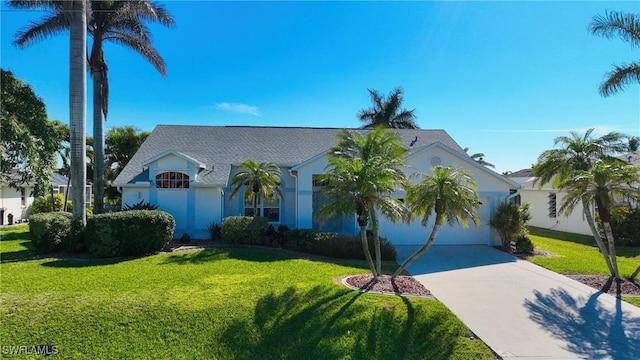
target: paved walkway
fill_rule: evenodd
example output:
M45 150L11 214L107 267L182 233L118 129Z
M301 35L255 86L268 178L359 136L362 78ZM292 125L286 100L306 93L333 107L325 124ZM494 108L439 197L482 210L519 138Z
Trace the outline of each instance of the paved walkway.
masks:
M640 308L634 306L568 278L486 246L435 246L408 268L409 272L460 318L470 329L499 355L506 359L640 359ZM417 247L402 246L398 248L399 261L407 258Z

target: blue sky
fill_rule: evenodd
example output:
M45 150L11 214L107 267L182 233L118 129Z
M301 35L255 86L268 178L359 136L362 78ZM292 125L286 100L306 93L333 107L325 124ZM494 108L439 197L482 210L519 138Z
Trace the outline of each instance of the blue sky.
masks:
M482 151L499 172L529 167L543 150L553 147L554 137L595 127L599 134L614 131L640 136L640 85L632 85L618 95L602 99L596 89L612 65L638 61L640 52L621 40L591 36L586 28L594 15L612 11L640 12L640 2L480 2L251 2L161 1L177 20L175 30L152 25L154 44L168 64L168 77L162 78L155 69L131 51L109 44L105 49L109 70L111 98L107 127L130 125L150 131L158 124L249 125L329 127L360 127L355 113L370 106L368 87L386 94L398 85L405 90L405 107L416 110L419 127L446 129L462 147L469 147L471 153ZM68 122L68 34L43 41L22 50L10 44L16 31L45 13L12 10L1 4L1 66L28 83L45 102L50 118ZM89 82L87 129L92 127Z

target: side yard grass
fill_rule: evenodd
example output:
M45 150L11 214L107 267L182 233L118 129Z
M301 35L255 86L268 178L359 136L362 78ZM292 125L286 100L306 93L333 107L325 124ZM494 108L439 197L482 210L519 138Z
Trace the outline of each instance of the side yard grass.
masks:
M326 261L271 249L239 248L234 247L161 254L142 258L101 260L40 258L32 254L26 225L1 230L0 253L0 346L55 346L58 358L248 359L295 359L302 358L325 359L491 359L495 357L488 347L474 336L445 306L434 300L359 293L334 282L344 275L367 272L365 264Z
M571 274L595 274L610 275L605 262L594 241L592 236L573 234L538 228L529 227L530 237L536 248L549 252L553 256L530 256L527 260L558 273ZM622 277L629 277L640 263L640 247L616 247L618 266ZM634 304L640 307L640 297L623 297L624 300Z

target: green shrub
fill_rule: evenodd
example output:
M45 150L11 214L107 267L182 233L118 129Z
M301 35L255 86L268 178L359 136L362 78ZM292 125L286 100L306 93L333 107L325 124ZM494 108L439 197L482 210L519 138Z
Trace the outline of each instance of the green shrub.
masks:
M68 251L75 252L82 252L85 250L84 233L85 229L82 224L81 220L72 220L68 236L63 240L63 248Z
M150 254L161 250L165 245L171 241L175 227L175 219L168 213L155 210L133 210L128 211L95 215L87 221L87 226L85 232L85 242L90 253L96 257L137 256Z
M233 216L224 219L222 223L221 230L222 238L235 244L240 244L263 245L265 242L264 236L269 225L267 218L261 217Z
M179 240L180 243L187 243L191 242L191 238L187 233L183 233L183 234Z
M365 259L361 241L359 237L326 232L320 232L316 230L306 229L292 229L284 232L282 246L287 249L319 255L335 258L348 259ZM397 257L396 249L385 237L380 237L382 260L389 261L395 261ZM370 252L374 252L372 237L368 237Z
M122 207L122 211L141 210L156 210L160 207L158 205L154 205L149 203L144 203L144 200L141 200L140 202L133 205L125 205Z
M309 246L314 240L316 235L320 231L309 229L290 229L283 233L282 243L282 247L295 251L308 252Z
M534 246L532 242L529 237L523 234L516 239L516 251L522 253L528 254L532 254L534 250Z
M502 241L502 246L505 251L511 252L511 242L516 240L522 235L526 235L527 224L531 219L530 210L530 205L527 204L520 206L512 202L503 202L498 205L493 218L490 218L489 225L497 231Z
M63 210L64 198L64 194L58 193L53 195L53 205L51 195L46 195L35 198L32 204L29 209L29 216L36 214L52 212L61 211ZM72 212L72 204L70 200L67 200L67 212Z
M36 252L43 254L64 249L64 243L69 234L71 229L72 215L66 212L49 212L45 213L35 214L30 217L29 225L30 237Z
M214 241L218 241L222 239L221 232L221 226L214 222L208 226L208 231L210 235L210 240Z
M612 218L611 225L616 245L625 246L640 246L640 208L631 209L627 207L619 207L621 208L611 209L615 216Z

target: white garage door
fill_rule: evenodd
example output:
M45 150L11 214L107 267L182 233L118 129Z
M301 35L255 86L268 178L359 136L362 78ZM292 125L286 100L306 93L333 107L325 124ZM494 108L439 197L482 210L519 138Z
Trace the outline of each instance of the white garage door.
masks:
M441 227L436 237L434 245L464 245L475 244L486 245L490 244L490 228L488 224L490 215L489 197L482 197L480 200L482 204L478 211L480 218L480 225L476 228L471 224L465 229L459 224L452 227L445 225ZM381 235L387 237L393 244L400 245L420 245L425 243L433 227L433 220L425 227L420 226L420 220L416 220L409 225L403 224L394 224L385 219L380 219L380 231Z

